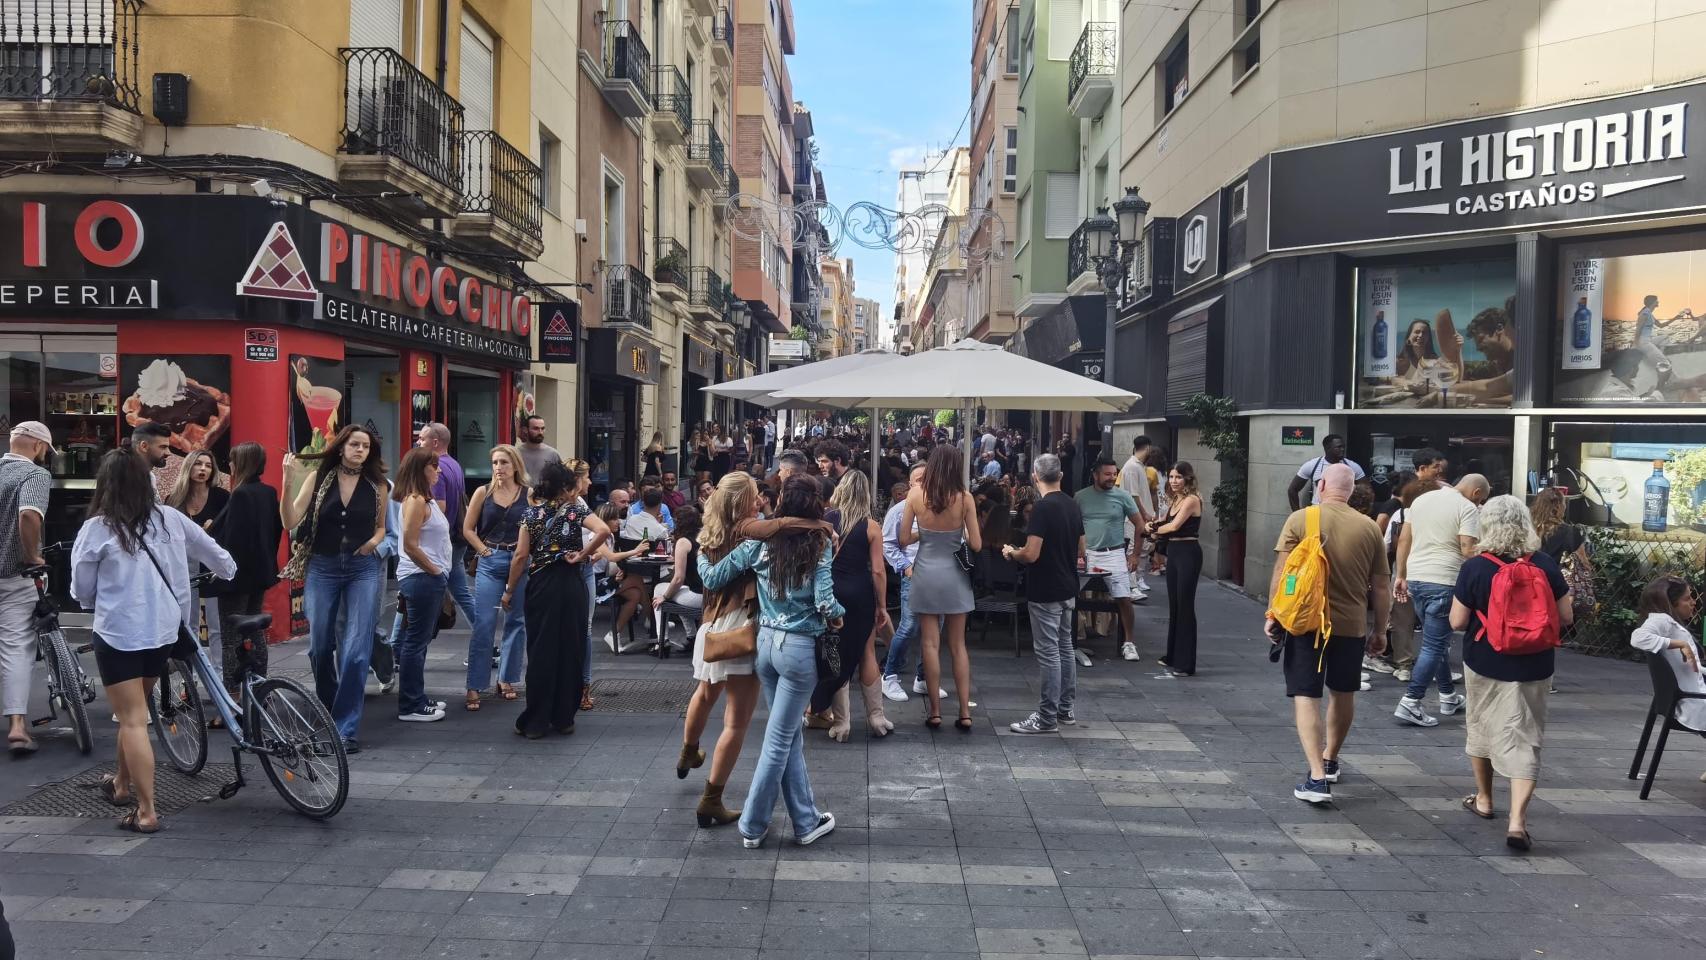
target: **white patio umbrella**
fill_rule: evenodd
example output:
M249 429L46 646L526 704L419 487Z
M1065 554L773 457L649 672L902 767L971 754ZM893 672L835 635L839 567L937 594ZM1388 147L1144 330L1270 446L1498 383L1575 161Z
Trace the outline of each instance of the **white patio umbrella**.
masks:
M870 349L861 352L779 369L763 374L703 387L702 392L729 397L775 410L792 410L853 406L849 404L829 404L808 400L796 400L780 397L778 391L829 377L865 370L902 359L902 354L878 349ZM872 478L876 479L878 444L873 443ZM880 409L872 413L873 425L880 421ZM779 439L785 435L785 431L778 430Z

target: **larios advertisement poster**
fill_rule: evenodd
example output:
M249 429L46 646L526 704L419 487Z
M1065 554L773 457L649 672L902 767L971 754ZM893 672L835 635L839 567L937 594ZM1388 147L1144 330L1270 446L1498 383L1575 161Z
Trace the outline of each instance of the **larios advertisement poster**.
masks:
M1479 261L1466 263L1368 268L1359 272L1357 406L1364 407L1405 408L1508 408L1517 334L1513 318L1516 282L1514 261Z
M1698 404L1706 399L1706 250L1651 250L1651 239L1633 243L1615 243L1567 249L1561 260L1557 319L1560 329L1560 365L1555 392L1558 402L1613 402ZM1706 247L1706 237L1694 236L1693 245Z

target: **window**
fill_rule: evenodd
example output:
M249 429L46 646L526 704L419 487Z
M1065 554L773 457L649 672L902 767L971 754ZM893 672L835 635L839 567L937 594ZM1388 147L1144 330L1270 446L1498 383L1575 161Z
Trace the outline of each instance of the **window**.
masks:
M1017 244L1019 249L1025 248L1030 242L1032 231L1031 204L1031 191L1027 189L1024 193L1020 195L1017 202L1018 230L1018 237Z
M1034 19L1025 27L1021 49L1021 84L1028 80L1034 70L1036 55L1036 45L1035 24Z
M1235 223L1246 219L1248 214L1248 185L1247 180L1241 180L1231 187L1229 194L1229 223Z
M1162 114L1170 113L1188 92L1188 56L1189 40L1188 27L1183 28L1170 46L1161 64L1161 78Z
M539 163L541 170L541 190L543 206L549 213L560 214L561 142L542 125L539 130Z
M1069 60L1083 29L1082 0L1052 0L1049 11L1048 59L1058 61Z
M1237 76L1241 77L1248 73L1259 65L1261 56L1260 41L1260 28L1256 27L1251 33L1249 38L1240 49L1236 50L1234 54L1234 69Z
M606 160L601 201L601 257L609 267L626 263L625 251L623 213L623 184Z
M1260 16L1263 0L1239 0L1241 18L1238 22L1238 29L1241 31L1252 23Z
M651 237L652 256L657 257L662 255L659 245L665 236L662 221L662 214L666 204L664 173L662 166L654 163L653 172L653 189ZM642 250L642 261L645 256Z
M1079 176L1077 172L1051 172L1047 173L1046 186L1044 234L1045 239L1068 239L1084 218L1079 214Z
M1005 134L1005 148L1003 154L1003 169L1002 190L1003 194L1013 194L1017 188L1018 147L1019 141L1018 130L1016 126L1008 126L1004 128Z
M491 32L475 19L463 16L459 48L460 60L460 82L458 99L464 107L464 130L493 130L495 90L495 40Z
M1018 25L1018 9L1010 7L1007 11L1004 27L1005 35L1005 74L1012 75L1019 73L1021 57L1022 40Z
M689 204L687 212L687 227L686 236L687 264L696 266L699 262L698 251L699 217L699 210L696 204Z

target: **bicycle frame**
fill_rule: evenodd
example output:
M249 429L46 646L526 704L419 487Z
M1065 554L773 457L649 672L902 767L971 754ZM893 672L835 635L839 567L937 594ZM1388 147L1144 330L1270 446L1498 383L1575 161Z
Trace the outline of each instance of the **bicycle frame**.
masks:
M205 650L197 644L194 658L182 661L190 666L206 692L206 699L213 705L233 742L234 751L243 751L270 756L280 756L275 747L249 740L240 718L249 712L238 705L226 690L221 676L215 672ZM268 678L253 673L246 665L242 682L247 702L252 706L255 702L253 688ZM254 642L239 640L230 642Z

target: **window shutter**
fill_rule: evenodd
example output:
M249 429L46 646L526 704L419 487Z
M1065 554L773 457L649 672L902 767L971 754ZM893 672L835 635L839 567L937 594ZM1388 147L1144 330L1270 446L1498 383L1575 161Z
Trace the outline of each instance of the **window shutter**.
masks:
M495 57L494 53L495 41L491 33L477 21L464 17L461 26L459 100L464 107L464 130L493 130Z
M1078 209L1078 188L1079 178L1077 172L1050 172L1047 176L1047 186L1044 239L1068 239L1081 221Z
M351 13L350 46L355 47L387 47L401 51L403 36L404 0L352 0Z
M1083 30L1082 9L1082 0L1053 0L1050 7L1049 22L1048 59L1060 61L1069 60Z
M1184 402L1193 395L1206 391L1209 322L1205 313L1200 322L1170 334L1167 364L1166 404L1168 413L1184 413Z

